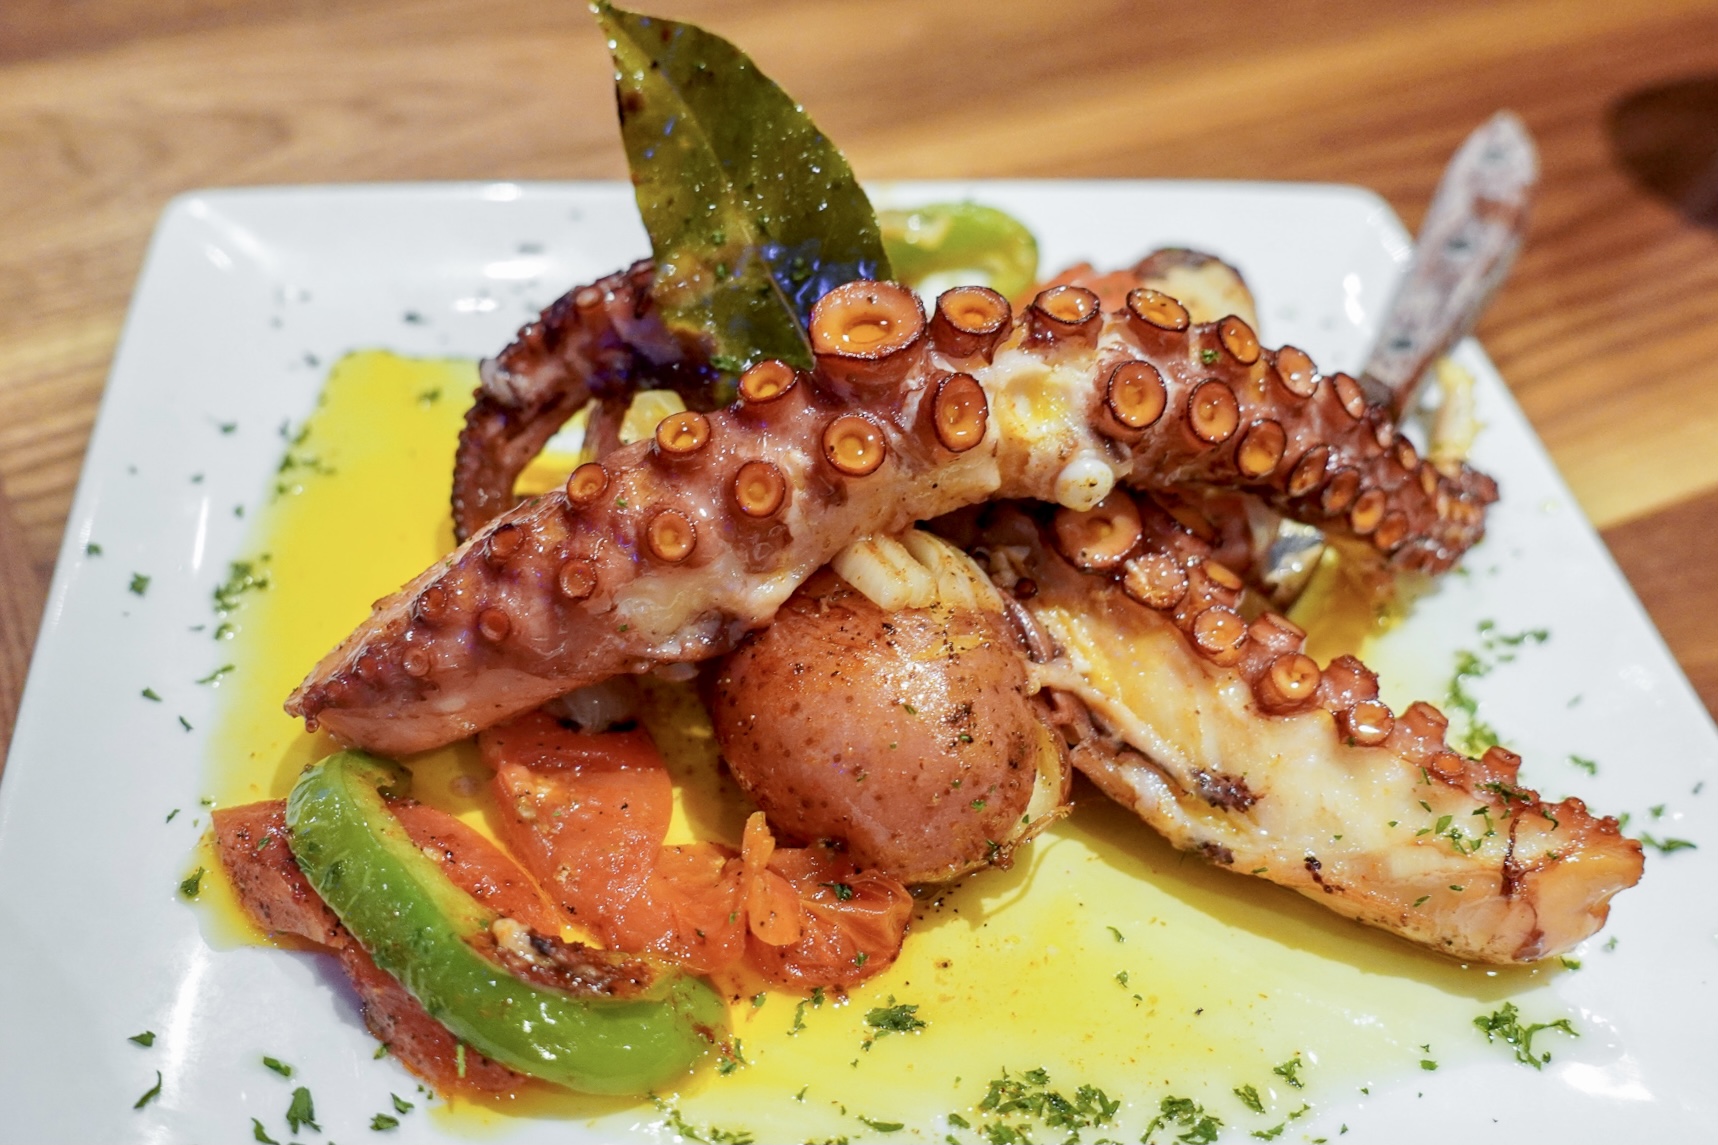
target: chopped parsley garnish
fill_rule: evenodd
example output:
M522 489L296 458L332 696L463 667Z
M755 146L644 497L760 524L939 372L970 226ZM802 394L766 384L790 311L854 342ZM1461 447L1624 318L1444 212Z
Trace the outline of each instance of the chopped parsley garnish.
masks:
M1697 849L1694 843L1686 839L1672 838L1659 839L1644 832L1639 835L1639 840L1643 845L1655 848L1661 853L1667 854L1675 851Z
M1129 973L1124 970L1117 973L1114 977L1118 984L1125 988L1128 984L1129 980Z
M139 694L144 698L153 702L162 702L162 697L151 687L145 687Z
M129 1037L127 1040L145 1048L152 1046L155 1040L156 1035L153 1031L147 1030Z
M1460 734L1451 736L1451 745L1465 754L1477 757L1502 740L1495 728L1478 717L1479 700L1468 688L1469 682L1487 675L1499 665L1513 661L1517 655L1515 650L1529 643L1541 644L1550 638L1547 629L1533 629L1511 634L1498 632L1494 621L1484 620L1478 624L1480 643L1478 651L1461 650L1456 653L1456 664L1446 693L1445 706L1463 714L1467 726Z
M1253 1085L1247 1084L1232 1090L1234 1094L1246 1108L1255 1113L1261 1114L1265 1111L1261 1098Z
M1112 1122L1121 1105L1121 1101L1112 1099L1101 1089L1090 1085L1079 1086L1071 1099L1051 1087L1048 1072L1038 1067L1015 1077L1004 1070L1002 1076L989 1082L985 1098L977 1106L982 1115L977 1131L990 1143L1023 1143L1032 1141L1031 1130L1037 1126L1071 1131L1069 1139L1076 1139L1079 1130ZM951 1114L948 1119L951 1125L968 1126Z
M378 1113L371 1119L370 1128L374 1131L383 1131L395 1129L400 1125L399 1119L391 1115L383 1113Z
M415 1107L413 1103L390 1093L390 1097L393 1107L398 1114L405 1114L411 1112Z
M664 1113L666 1126L679 1137L696 1142L706 1142L710 1145L752 1145L755 1139L751 1133L743 1130L728 1130L713 1126L700 1130L687 1122L677 1109L670 1106L660 1098L653 1098L658 1108Z
M1216 363L1219 358L1219 351L1213 348L1205 348L1200 351L1200 359L1202 363L1207 365Z
M1492 1014L1475 1017L1474 1024L1486 1037L1488 1043L1500 1040L1513 1047L1515 1059L1520 1063L1540 1071L1551 1058L1550 1052L1536 1054L1533 1049L1533 1038L1539 1032L1550 1029L1558 1030L1572 1037L1580 1036L1567 1017L1550 1022L1522 1025L1519 1019L1519 1011L1513 1003L1507 1002Z
M200 685L215 684L226 674L234 670L235 665L229 663L218 667L206 676L198 679L194 682Z
M1272 1140L1278 1137L1286 1130L1287 1122L1285 1121L1267 1129L1254 1131L1249 1135L1254 1138L1262 1140Z
M749 1064L743 1056L743 1042L736 1037L730 1045L725 1044L721 1046L721 1056L717 1063L717 1072L724 1076L731 1074L740 1066Z
M156 1070L156 1081L154 1086L141 1095L134 1104L134 1109L142 1109L159 1096L162 1090L163 1081L161 1072Z
M279 1141L268 1135L260 1119L252 1118L253 1128L253 1140L268 1145L280 1145Z
M1108 926L1106 929L1110 932L1116 942L1120 943L1124 943L1126 939L1122 932L1114 926Z
M316 1132L321 1132L320 1126L316 1123L313 1100L309 1090L301 1085L294 1090L285 1117L291 1131L295 1135L299 1133L301 1126L307 1125Z
M1158 1130L1165 1127L1180 1127L1185 1131L1176 1135L1175 1140L1190 1145L1208 1145L1216 1141L1223 1122L1218 1118L1205 1112L1201 1106L1190 1098L1167 1096L1160 1102L1159 1113L1150 1123L1141 1139L1142 1145L1149 1145Z
M223 619L238 608L247 593L264 590L270 587L271 580L265 567L272 557L267 552L253 561L230 561L227 579L212 590L213 611L218 619ZM222 623L216 630L215 638L220 639L232 633L232 625Z
M181 881L178 888L181 895L188 899L196 899L200 891L200 883L206 871L204 867L199 866L192 874Z
M86 544L85 549L86 556L98 556L102 555L103 550L100 544L92 541Z
M147 575L139 573L133 573L129 585L129 591L141 597L146 594L152 578Z
M1298 1077L1298 1072L1304 1065L1301 1056L1297 1053L1293 1058L1272 1068L1272 1073L1283 1078L1286 1083L1296 1089L1304 1088L1304 1082Z
M1435 1071L1439 1068L1437 1061L1430 1059L1421 1059L1419 1064L1423 1071Z
M926 1028L927 1022L916 1017L919 1007L915 1004L896 1003L894 996L890 994L886 1006L870 1009L865 1016L865 1024L878 1032L873 1036L879 1038L891 1033L910 1033Z
M1591 776L1596 776L1598 768L1597 761L1574 754L1569 754L1568 759L1571 764Z
M193 731L193 726L181 715L177 717L179 723L186 732Z
M873 1130L883 1133L891 1133L901 1131L905 1126L903 1122L885 1121L877 1120L861 1115L857 1115L858 1120Z
M270 1056L264 1056L261 1064L285 1078L291 1078L294 1073L293 1066Z
M1583 963L1578 959L1572 958L1567 955L1559 955L1559 963L1567 970L1579 970Z
M832 889L838 901L850 901L854 896L854 891L851 885L843 882L825 882L818 885Z

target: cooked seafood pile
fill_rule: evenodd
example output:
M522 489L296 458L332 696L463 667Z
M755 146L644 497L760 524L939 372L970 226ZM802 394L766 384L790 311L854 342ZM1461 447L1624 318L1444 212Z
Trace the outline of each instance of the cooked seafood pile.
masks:
M1520 758L1498 746L1471 760L1446 745L1447 719L1427 703L1391 711L1371 670L1350 655L1319 664L1282 608L1304 582L1273 555L1281 537L1332 549L1376 586L1445 573L1481 538L1495 483L1454 457L1423 458L1396 421L1420 365L1398 363L1393 382L1323 373L1300 349L1261 345L1246 284L1214 257L1165 250L1120 273L1074 267L1016 304L985 285L946 289L928 312L910 287L867 274L871 232L838 235L843 256L792 279L808 310L771 312L737 370L731 333L712 325L730 276L770 274L760 261L711 269L652 229L659 256L567 293L487 362L455 458L452 509L460 547L389 597L294 690L286 709L356 748L397 757L478 735L509 855L408 800L406 770L352 751L315 765L287 804L222 813L216 829L240 894L257 917L337 951L365 997L372 1028L399 1032L407 1063L441 1085L467 1042L483 1056L473 1085L506 1088L522 1073L598 1091L644 1090L683 1069L717 1038L719 1004L692 974L749 970L792 989L850 986L891 964L911 916L908 887L998 866L1064 813L1074 769L1181 849L1298 891L1342 914L1464 960L1523 963L1565 950L1603 925L1611 897L1640 878L1641 848L1573 798L1551 805L1518 783ZM616 681L645 672L699 681L728 767L757 806L740 847L665 844L671 794L666 772L642 732L608 730ZM517 503L515 481L570 416L587 408L586 458L556 490ZM415 961L398 921L351 891L354 870L375 878L442 945ZM625 415L645 390L674 390L686 404L641 441L621 443ZM531 1034L542 1026L606 1030L614 1050ZM498 999L476 1018L455 997L483 975ZM831 191L850 215L870 210L851 179ZM608 950L563 941L560 922L573 921ZM770 84L772 115L810 127ZM624 125L650 117L622 99Z
M1041 768L1033 728L1052 727L1079 768L1183 847L1312 894L1332 908L1468 959L1529 960L1565 949L1601 925L1609 897L1639 876L1639 849L1572 800L1551 809L1515 783L1519 761L1501 747L1470 761L1444 746L1445 719L1424 703L1396 716L1379 700L1374 675L1352 658L1316 665L1290 621L1244 604L1252 568L1213 559L1220 528L1177 494L1228 490L1359 545L1389 568L1441 572L1479 537L1493 483L1468 468L1431 466L1348 376L1323 376L1299 350L1265 351L1240 317L1197 323L1181 302L1143 285L1107 314L1092 290L1068 283L1044 290L1020 313L982 287L946 291L928 321L910 290L864 281L832 290L812 311L813 372L766 360L743 374L731 406L667 417L652 437L577 468L564 487L485 522L460 550L389 599L296 692L288 707L351 742L387 753L421 750L501 722L556 696L619 674L715 658L745 644L716 674L717 728L742 780L790 838L839 838L878 868L912 880L969 869L1012 838ZM489 368L474 425L530 375L583 397L592 343L636 347L622 378L653 378L651 301L634 274L571 294ZM943 604L939 632L917 635L922 610L862 617L850 602L870 584L937 578L933 566L877 540L973 505L992 507L943 526L984 561L997 586L968 589L968 601L1006 598L988 609ZM905 773L888 765L921 702L931 735ZM854 589L794 591L832 560ZM554 323L630 309L627 328Z

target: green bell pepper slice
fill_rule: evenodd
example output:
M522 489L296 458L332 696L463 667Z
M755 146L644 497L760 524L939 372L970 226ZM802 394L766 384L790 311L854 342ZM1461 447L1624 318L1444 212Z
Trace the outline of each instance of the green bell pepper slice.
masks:
M938 289L958 285L987 285L1010 299L1023 293L1037 281L1038 249L1034 236L1024 224L999 209L966 201L928 204L910 209L891 209L878 212L884 248L899 280L916 289Z
M676 968L626 955L623 962L649 979L640 987L622 992L578 994L525 980L478 951L497 916L449 880L435 861L423 855L385 805L384 798L405 796L411 774L394 762L350 750L327 757L304 771L287 800L290 848L308 880L372 958L466 1045L521 1073L581 1092L609 1094L643 1093L687 1071L714 1043L726 1021L725 1004L709 984Z

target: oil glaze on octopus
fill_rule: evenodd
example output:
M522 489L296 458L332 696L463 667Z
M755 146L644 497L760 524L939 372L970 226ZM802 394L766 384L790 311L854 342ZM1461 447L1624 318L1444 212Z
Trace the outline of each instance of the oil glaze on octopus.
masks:
M1175 496L1186 489L1232 491L1371 551L1391 569L1441 573L1479 539L1495 485L1473 469L1428 465L1352 377L1322 375L1300 350L1267 351L1240 317L1199 324L1176 298L1142 287L1107 314L1092 291L1070 283L1046 289L1017 317L1002 296L975 286L943 293L928 320L913 293L893 283L849 282L818 301L810 325L814 371L766 360L742 374L734 403L668 416L650 439L621 448L612 434L630 387L671 385L708 408L714 381L695 351L664 335L637 268L566 297L491 364L461 447L454 506L466 543L378 606L368 621L323 660L288 701L288 710L354 744L397 755L460 739L568 692L614 676L741 653L718 669L717 725L738 773L765 809L792 774L744 758L735 723L770 698L768 664L796 652L769 622L823 565L857 581L877 557L855 556L854 542L899 546L916 522L948 517L939 528L974 557L915 541L884 564L933 586L919 606L1004 616L990 640L1028 667L1019 695L1052 747L1178 845L1310 894L1335 910L1467 959L1526 961L1565 949L1602 925L1611 895L1639 879L1640 848L1571 799L1551 808L1514 783L1519 760L1500 748L1469 761L1443 745L1444 718L1426 704L1396 715L1378 700L1375 677L1352 657L1319 668L1285 618L1242 613L1245 576L1215 559L1210 534ZM514 476L563 418L594 395L598 459L576 469L562 489L505 510ZM900 871L943 876L997 859L969 841ZM1421 829L1479 804L1489 830L1456 839ZM777 798L771 824L791 835L824 832ZM1050 781L1015 785L1017 801L1066 784L1065 768L1033 766ZM1343 826L1376 817L1390 833Z

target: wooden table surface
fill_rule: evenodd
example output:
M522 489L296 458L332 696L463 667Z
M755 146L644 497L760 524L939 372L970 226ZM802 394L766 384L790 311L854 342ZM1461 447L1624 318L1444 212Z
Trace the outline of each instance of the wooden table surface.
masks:
M1540 145L1544 178L1527 251L1477 332L1703 697L1718 712L1718 280L1718 0L1431 0L1209 1L1196 5L888 0L659 0L657 13L696 20L736 41L805 105L865 177L1186 177L1347 182L1373 187L1416 227L1445 160L1467 132L1500 107L1520 113ZM7 743L23 672L104 382L152 225L171 195L203 186L401 180L622 178L605 48L581 2L564 0L7 0L0 4L0 744Z

